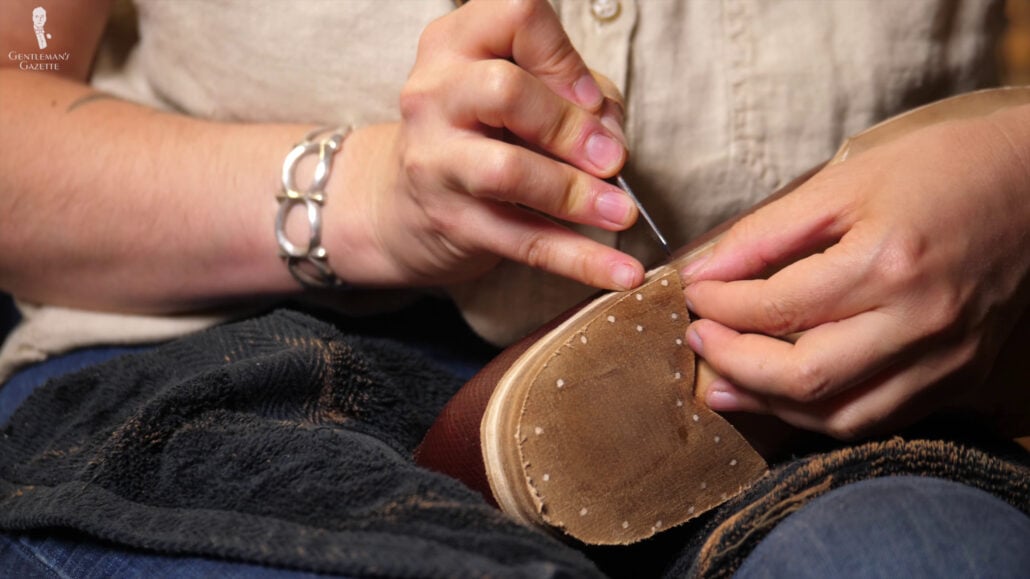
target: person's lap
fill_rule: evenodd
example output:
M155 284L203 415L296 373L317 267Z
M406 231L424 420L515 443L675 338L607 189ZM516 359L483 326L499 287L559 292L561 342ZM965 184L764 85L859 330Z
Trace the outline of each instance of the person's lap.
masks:
M989 578L1026 577L1030 570L1030 518L989 493L953 482L935 478L904 476L870 479L844 486L814 500L781 522L757 546L743 563L736 576L743 578L904 577L980 577Z
M71 533L53 534L0 532L0 567L12 576L31 577L169 577L215 576L220 577L320 577L325 575L212 558L158 554L98 541ZM467 381L494 353L492 347L477 339L451 307L436 300L426 300L397 312L362 318L344 319L343 324L351 326L351 331L365 335L396 338L434 361L455 376ZM0 428L5 428L16 410L34 391L53 379L126 355L151 349L154 345L133 346L99 346L72 351L22 369L0 387ZM447 339L440 339L441 332Z
M8 576L27 579L57 577L92 578L125 577L183 577L268 578L277 577L303 579L323 576L315 574L212 558L162 555L95 541L82 536L32 533L0 533L0 566ZM14 375L0 390L0 427L6 426L15 410L38 388L51 379L130 353L144 350L152 346L122 347L111 346L83 349L53 358L26 368Z
M984 492L940 479L911 477L893 477L864 481L832 491L781 522L744 562L737 575L744 578L777 577L1024 577L1030 566L1030 553L1024 548L1030 538L1030 520L1019 511ZM0 560L11 575L28 578L57 576L80 577L220 577L303 578L321 575L209 558L153 554L78 538L0 534Z
M994 577L1017 576L1030 567L1030 556L1019 546L1030 544L1030 517L985 492L934 478L898 477L867 480L831 491L782 521L757 547L740 568L740 577L869 576L975 576ZM204 557L163 555L102 543L72 535L0 534L0 563L19 576L144 576L307 577L313 574ZM0 421L6 422L15 407L45 380L127 353L122 348L97 348L55 359L18 374L0 392ZM433 346L422 348L456 374L465 377L478 366L473 359L441 348L439 342L425 341Z
M315 579L324 575L211 558L154 554L97 542L79 537L65 537L29 534L0 534L0 560L6 576L25 579L57 577L72 577L79 579L116 577L120 578L201 577L272 579Z

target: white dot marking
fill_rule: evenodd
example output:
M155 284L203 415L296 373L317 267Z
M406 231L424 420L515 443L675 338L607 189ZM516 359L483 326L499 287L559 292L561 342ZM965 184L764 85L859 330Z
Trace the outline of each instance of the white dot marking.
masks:
M556 382L556 385L559 389L563 387L565 383L564 380L559 378Z
M668 279L663 279L661 280L661 284L663 287L667 287L669 284Z
M550 480L550 476L548 473L544 473L542 476L543 481L546 482Z
M614 323L616 320L615 316L613 315L608 315L607 317L607 321L610 323Z
M675 372L674 377L674 379L678 380L682 379L682 375L681 372Z
M627 529L629 526L629 525L628 521L623 521L622 523L622 527L623 529Z
M681 399L677 399L676 403L677 407L681 407L683 406L683 402Z
M643 295L640 293L635 294L636 301L642 301L643 299Z
M683 341L681 338L677 338L675 341L675 342L678 346L682 346L683 345Z
M588 339L586 335L581 335L580 338L580 340L582 344L586 344L588 341Z
M694 506L690 506L688 509L688 514L693 514L695 510L695 508Z
M693 413L692 418L694 422L698 422L699 420L699 415Z
M705 482L701 482L700 485L700 489L702 489L702 490L707 488L707 483Z
M579 511L580 516L585 516L587 513L588 515L588 509L585 507Z
M535 434L540 435L544 432L543 428L538 426L534 429Z
M736 459L732 459L729 463L730 466L735 466L737 465L737 461Z
M670 316L672 320L676 320L679 318L678 313L674 312L670 315Z
M642 332L644 329L642 325L638 325L637 324L636 329L638 332Z
M714 438L714 442L717 444L721 442L721 437L717 435Z

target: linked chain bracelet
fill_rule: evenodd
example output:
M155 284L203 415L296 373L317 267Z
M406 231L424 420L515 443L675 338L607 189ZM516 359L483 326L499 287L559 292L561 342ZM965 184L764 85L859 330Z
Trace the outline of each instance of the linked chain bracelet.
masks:
M275 233L279 248L279 254L284 260L290 272L302 286L314 288L338 288L345 285L336 275L328 263L326 250L321 244L321 210L326 201L325 187L328 180L334 154L341 149L344 141L350 132L350 127L320 128L311 132L287 154L283 163L280 192L277 196L279 207L275 222ZM296 245L287 238L285 231L286 219L292 209L301 204L305 205L310 237L305 247ZM297 186L295 175L298 163L306 156L317 154L317 162L313 179L310 185L302 190Z

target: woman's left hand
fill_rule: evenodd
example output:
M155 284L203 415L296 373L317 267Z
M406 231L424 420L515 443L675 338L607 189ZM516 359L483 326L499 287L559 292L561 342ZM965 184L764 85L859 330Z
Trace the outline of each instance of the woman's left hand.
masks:
M999 398L982 387L1001 348L1030 303L1030 106L1020 106L985 117L930 126L827 168L789 195L740 220L715 247L710 257L684 272L688 304L702 319L689 326L687 341L721 376L704 395L713 410L771 413L799 427L849 439L902 427L944 406ZM990 388L1028 389L1026 382L1013 384L991 383ZM763 280L764 271L789 264Z

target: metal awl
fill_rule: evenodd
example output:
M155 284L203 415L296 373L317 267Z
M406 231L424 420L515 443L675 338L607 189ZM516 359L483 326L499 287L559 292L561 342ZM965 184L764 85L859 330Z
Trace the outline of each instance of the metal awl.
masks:
M667 256L672 256L672 251L667 241L658 228L656 224L621 174L618 174L615 178L616 183L631 199L638 209L650 229L652 234Z

